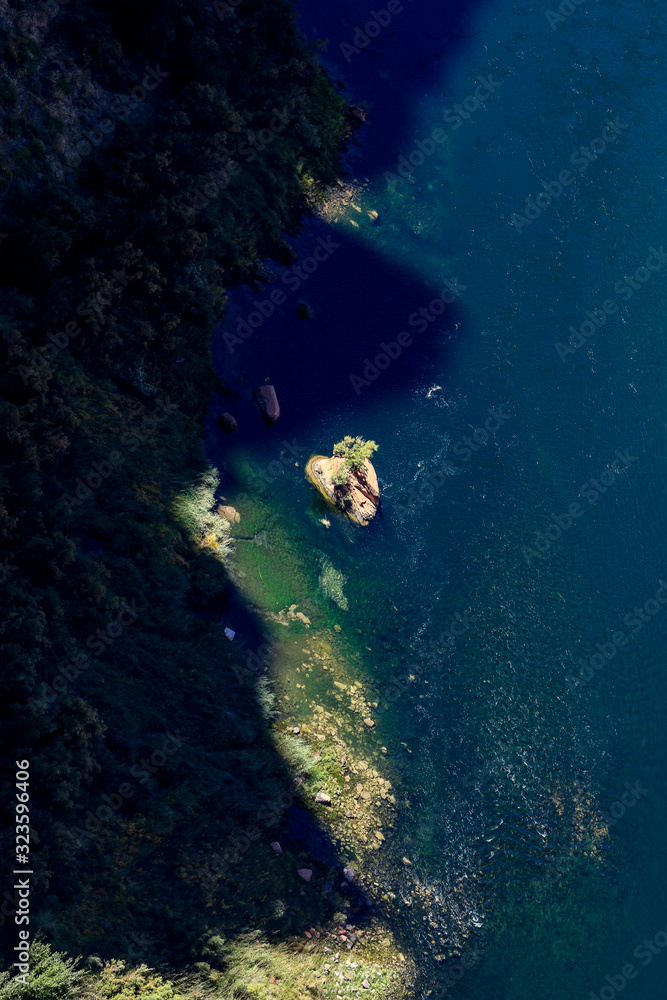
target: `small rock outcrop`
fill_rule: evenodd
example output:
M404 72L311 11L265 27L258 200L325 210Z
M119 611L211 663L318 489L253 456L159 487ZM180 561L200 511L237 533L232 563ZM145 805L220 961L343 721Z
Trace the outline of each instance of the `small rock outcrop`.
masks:
M374 468L368 457L361 457L365 452L376 448L373 442L365 442L361 439L346 438L345 441L335 446L334 451L339 453L330 458L319 455L311 457L306 466L306 476L325 498L354 521L362 525L367 525L375 515L380 505L380 497L377 476Z
M263 385L255 390L255 395L263 414L265 421L270 424L275 423L280 416L280 409L275 388L273 385Z
M216 512L231 524L240 523L240 515L234 507L229 505L219 505Z
M217 419L217 426L225 433L236 432L238 425L234 416L227 412L223 412Z

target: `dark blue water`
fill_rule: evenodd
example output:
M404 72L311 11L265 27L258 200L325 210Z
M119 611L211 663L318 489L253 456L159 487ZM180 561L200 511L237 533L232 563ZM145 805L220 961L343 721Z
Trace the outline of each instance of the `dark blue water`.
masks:
M345 576L346 609L329 600L331 617L365 654L369 681L387 691L392 673L416 670L416 681L382 713L377 728L410 794L387 852L385 878L392 886L404 938L421 967L419 995L532 1000L663 998L667 971L667 905L664 646L667 622L660 581L667 578L664 313L667 300L666 138L665 8L652 0L585 2L566 14L521 0L462 5L409 2L358 55L340 50L372 16L358 0L333 5L304 0L300 11L305 34L330 39L322 60L348 97L370 109L349 163L355 191L336 219L312 222L293 243L300 262L310 256L320 237L328 248L314 273L286 282L281 267L272 268L288 299L232 352L217 338L217 363L239 387L271 379L284 407L279 424L267 430L248 401L234 404L243 426L226 456L228 496L241 487L243 461L260 470L277 459L285 439L296 444L298 464L284 462L270 485L276 520L304 578L316 582L325 559ZM303 456L326 451L347 432L376 439L383 512L364 533L332 515L330 530L319 522L324 513L303 478ZM225 329L230 332L276 285L236 295ZM402 330L413 339L395 358L390 356ZM296 317L301 299L314 309L309 321ZM406 852L415 860L409 873L397 861Z

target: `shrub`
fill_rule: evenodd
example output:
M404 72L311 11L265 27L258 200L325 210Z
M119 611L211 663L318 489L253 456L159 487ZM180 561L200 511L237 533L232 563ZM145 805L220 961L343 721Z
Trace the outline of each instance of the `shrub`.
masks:
M342 486L347 484L349 477L349 467L344 463L333 471L331 478L334 485Z
M348 435L341 441L335 444L333 450L334 456L344 458L348 469L358 469L363 467L364 463L378 448L377 444L373 441L367 441L360 437L352 437Z
M229 538L230 526L226 519L213 511L215 495L219 485L219 473L211 466L199 479L188 487L174 500L173 510L182 527L200 548L212 550L224 558L231 551Z
M348 435L341 441L335 444L333 448L333 455L344 460L332 474L331 478L334 486L347 487L350 471L363 468L365 461L379 448L374 441L367 441L360 437L353 437ZM347 488L344 492L348 492Z
M166 981L152 970L144 966L133 969L126 969L123 962L108 964L103 970L99 979L95 984L97 997L107 1000L187 1000L182 993L176 991L172 982Z
M315 766L314 756L310 746L305 740L299 739L287 733L279 733L276 740L279 751L290 769L297 778L311 773Z
M23 984L8 972L0 972L0 1000L74 1000L76 989L84 973L78 968L80 959L68 959L60 952L52 952L50 946L38 937L34 939L30 947L30 972L28 985Z

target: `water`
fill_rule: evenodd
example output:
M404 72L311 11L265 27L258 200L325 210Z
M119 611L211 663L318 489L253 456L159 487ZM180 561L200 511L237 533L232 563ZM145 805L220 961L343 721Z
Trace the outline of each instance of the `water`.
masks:
M663 997L667 966L667 871L662 841L666 816L663 654L667 614L657 601L630 621L667 579L663 310L667 292L667 263L651 252L665 241L666 76L663 57L667 12L656 2L587 2L551 26L543 8L522 0L430 7L413 0L348 64L340 48L371 15L359 0L333 5L303 0L300 17L307 36L331 39L322 59L349 98L372 106L350 166L360 185L338 220L311 222L293 243L300 260L311 253L318 237L334 239L329 258L232 354L216 339L217 365L240 384L274 382L284 409L278 425L267 430L247 400L229 405L244 423L237 438L224 449L226 496L244 488L245 462L260 470L276 460L287 439L297 452L277 466L263 510L270 521L276 608L316 593L321 621L340 625L343 647L359 674L383 693L393 675L419 668L416 679L378 718L377 732L409 791L386 857L412 856L413 871L396 866L386 877L404 901L431 892L417 920L405 906L395 916L421 967L419 995L554 1000ZM349 432L377 440L383 512L365 532L329 513L331 529L319 523L326 509L303 480L303 463ZM358 375L404 329L415 339L357 394L349 376ZM448 279L462 292L421 331L408 317L437 297ZM344 575L345 608L324 596L317 585L326 560ZM272 286L264 293L237 293L226 329L233 329ZM419 145L426 154L409 179L385 180ZM490 73L496 87L482 105L464 102ZM545 187L554 198L539 198L531 221L511 223ZM442 116L458 103L471 110L455 129ZM441 960L455 948L464 950L467 968ZM431 154L427 140L437 127L447 135ZM313 320L296 318L300 299L313 307ZM590 161L576 151L601 137ZM565 170L573 181L558 191Z

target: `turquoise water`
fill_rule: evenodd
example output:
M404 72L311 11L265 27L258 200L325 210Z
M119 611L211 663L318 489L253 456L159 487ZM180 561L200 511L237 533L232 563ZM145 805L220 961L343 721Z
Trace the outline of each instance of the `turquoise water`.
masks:
M417 670L416 680L382 712L377 726L411 792L389 851L414 858L414 872L392 875L399 923L422 968L415 995L532 1000L663 998L667 970L667 864L662 842L666 823L664 646L667 612L655 597L667 572L663 307L667 299L667 243L665 194L667 93L664 53L667 11L656 2L587 2L551 25L543 7L522 1L428 7L413 0L349 64L340 48L371 15L359 0L330 5L304 0L300 10L306 35L331 39L322 60L350 99L370 105L349 169L359 185L338 220L311 222L293 243L300 261L331 236L329 256L233 354L217 339L219 369L241 385L271 378L282 400L282 420L269 431L245 400L235 406L244 423L236 443L261 469L276 459L285 439L296 442L300 466L285 462L270 484L274 502L293 525L294 543L316 579L323 556L345 575L346 610L331 606L344 634L360 628L372 682L386 693L392 673ZM301 476L308 453L327 451L344 433L363 434L381 445L375 463L382 485L382 513L365 533L331 515L330 530L319 524L324 512ZM403 329L414 341L356 393L352 383ZM448 279L458 294L423 328L409 317L438 297ZM234 298L226 330L269 293L244 291ZM408 178L386 179L419 143L426 154ZM420 885L431 888L431 902L413 923L409 904ZM482 104L464 103L489 73L496 86ZM312 305L313 320L296 318L300 299ZM442 960L458 948L470 968ZM427 141L437 127L446 134L431 152Z

